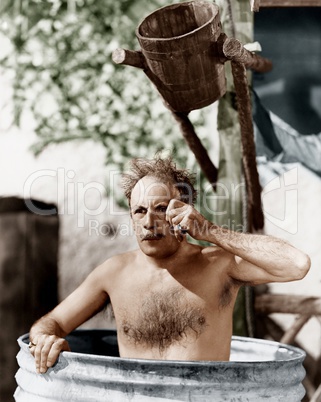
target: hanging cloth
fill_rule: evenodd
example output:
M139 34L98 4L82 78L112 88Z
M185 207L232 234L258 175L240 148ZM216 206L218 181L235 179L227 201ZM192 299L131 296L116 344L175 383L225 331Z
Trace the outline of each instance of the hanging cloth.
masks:
M321 177L321 133L305 135L301 134L275 114L265 109L260 100L257 94L253 90L253 111L254 129L256 145L256 150L257 156L266 156L269 160L287 163L299 162Z

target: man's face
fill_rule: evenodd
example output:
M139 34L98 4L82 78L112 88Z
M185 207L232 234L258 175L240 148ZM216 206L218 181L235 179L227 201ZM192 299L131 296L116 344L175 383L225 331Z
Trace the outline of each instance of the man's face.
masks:
M132 191L130 203L130 208L132 220L138 243L142 251L149 256L160 259L168 257L174 254L180 246L180 244L174 235L169 223L166 220L166 210L170 200L174 198L179 199L180 195L177 189L171 184L166 184L153 177L147 176L138 181Z

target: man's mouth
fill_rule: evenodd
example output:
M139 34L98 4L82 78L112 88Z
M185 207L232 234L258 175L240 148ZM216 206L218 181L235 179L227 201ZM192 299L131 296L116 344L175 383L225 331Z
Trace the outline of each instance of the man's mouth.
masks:
M159 240L163 238L164 236L164 235L160 233L158 234L149 234L141 236L141 240L144 241Z

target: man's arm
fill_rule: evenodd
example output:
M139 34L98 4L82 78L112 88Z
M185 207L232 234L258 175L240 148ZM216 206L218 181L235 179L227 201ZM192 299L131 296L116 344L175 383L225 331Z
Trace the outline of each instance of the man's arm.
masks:
M51 312L41 318L31 327L29 336L30 338L30 342L29 347L31 352L35 358L36 369L38 373L45 373L49 367L53 365L57 359L61 351L70 351L68 343L64 338L67 334L62 329L54 317L54 313Z
M234 256L234 261L229 266L228 274L235 279L255 285L258 284L272 282L283 282L302 279L307 273L310 267L310 258L303 252L292 246L285 241L272 236L248 234L240 233L231 231L218 226L207 220L193 207L178 200L171 200L167 210L167 220L177 229L178 224L184 229L194 238L198 240L203 240L215 244ZM210 257L211 253L215 254L214 248L204 249L204 254Z
M64 337L103 308L108 300L108 295L103 287L105 270L104 266L100 266L94 270L78 288L52 311L37 321L30 329L30 350L35 358L36 368L38 373L45 373L48 367L51 367L56 361L61 351L70 350L68 343Z
M234 254L234 263L229 266L228 274L235 279L255 285L272 282L284 282L302 279L307 273L310 267L310 258L304 253L283 240L271 236L239 233L224 229L213 224L210 224L209 233L204 240L206 240L219 246L229 253ZM210 252L205 249L203 254L207 253L210 257Z

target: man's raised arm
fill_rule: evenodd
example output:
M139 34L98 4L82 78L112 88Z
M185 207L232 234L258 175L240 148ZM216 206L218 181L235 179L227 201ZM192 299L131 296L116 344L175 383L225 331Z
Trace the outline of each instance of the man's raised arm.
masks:
M180 236L179 229L190 235L197 240L203 240L215 244L234 256L233 260L229 266L229 270L228 274L235 279L255 285L258 284L272 282L284 282L302 279L307 273L311 264L309 256L291 245L285 241L271 236L241 233L232 231L218 226L204 218L195 208L176 199L172 199L167 207L166 219L173 225L176 236ZM214 258L217 252L214 247L210 247L203 250L203 254L210 258L212 254Z
M231 231L212 224L209 229L209 234L206 238L206 240L219 246L229 253L234 254L234 260L229 269L229 275L235 279L255 285L272 282L284 282L298 280L302 279L308 272L311 264L309 256L285 241L272 236L240 233ZM210 255L210 251L205 249L204 253L208 252Z

